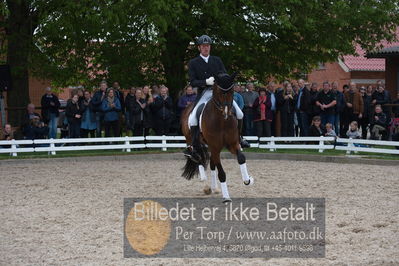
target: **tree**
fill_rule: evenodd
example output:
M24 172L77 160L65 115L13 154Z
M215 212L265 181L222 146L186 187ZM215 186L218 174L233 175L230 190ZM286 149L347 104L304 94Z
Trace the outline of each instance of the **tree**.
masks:
M37 20L38 16L37 12L31 10L28 1L7 1L7 5L9 13L6 21L7 51L7 62L10 66L11 70L11 75L13 82L13 89L7 93L7 97L8 107L25 107L29 102L29 77L28 73L29 63L29 55L32 43L33 32L37 24ZM19 124L20 113L15 111L9 111L9 122Z
M215 40L211 53L221 56L229 72L239 71L243 80L252 77L264 82L270 77L285 78L308 71L320 62L334 61L341 55L356 53L354 47L357 43L367 50L374 49L382 39L393 40L399 20L398 1L378 0L285 0L250 0L228 1L178 0L156 0L150 1L128 0L79 1L55 0L9 0L3 3L6 8L5 17L8 42L8 61L12 67L14 82L14 91L9 94L9 106L24 106L28 101L28 70L36 76L51 79L56 86L81 85L90 88L102 79L117 80L125 87L164 81L174 95L187 84L186 63L199 52L194 42L197 35L208 34ZM10 111L11 123L14 118Z

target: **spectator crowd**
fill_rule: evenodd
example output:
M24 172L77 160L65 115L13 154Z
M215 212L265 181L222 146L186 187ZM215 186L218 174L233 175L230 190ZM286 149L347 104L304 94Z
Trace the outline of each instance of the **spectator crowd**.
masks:
M280 88L272 81L266 86L256 86L252 83L248 83L244 86L237 83L234 87L234 99L244 114L244 122L243 135L263 137L276 136L335 136L351 138L399 140L399 113L398 100L392 101L389 93L380 81L374 86L358 86L353 82L340 87L337 82L309 83L301 79L297 81L285 81ZM60 101L51 88L47 88L41 100L41 114L37 113L33 104L28 105L18 127L21 138L30 139L57 138L57 128L60 128L60 138L112 137L116 137L124 135L145 136L152 134L159 135L180 135L180 115L185 108L196 99L196 90L189 86L180 92L178 100L174 101L169 95L169 90L165 85L157 86L131 87L127 94L122 90L118 82L114 82L110 88L104 80L94 92L81 89L74 89L65 106L62 107ZM7 124L1 131L1 140L16 138L11 126Z

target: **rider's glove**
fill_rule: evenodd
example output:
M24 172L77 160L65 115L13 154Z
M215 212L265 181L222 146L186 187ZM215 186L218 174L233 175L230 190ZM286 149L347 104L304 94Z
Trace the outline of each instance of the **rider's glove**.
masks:
M206 85L211 86L215 85L214 84L214 79L215 81L214 77L208 77L210 78L206 79Z

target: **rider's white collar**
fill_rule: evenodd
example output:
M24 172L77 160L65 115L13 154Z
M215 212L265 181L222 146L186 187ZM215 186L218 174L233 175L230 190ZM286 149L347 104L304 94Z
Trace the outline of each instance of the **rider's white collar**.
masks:
M209 55L206 57L201 54L200 53L201 58L207 63L208 63L209 57Z

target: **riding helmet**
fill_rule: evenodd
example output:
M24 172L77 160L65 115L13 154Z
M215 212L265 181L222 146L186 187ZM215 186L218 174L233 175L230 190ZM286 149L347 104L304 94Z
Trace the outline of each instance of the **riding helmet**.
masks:
M205 44L212 44L212 39L207 35L203 35L198 38L197 39L197 43L198 45Z

